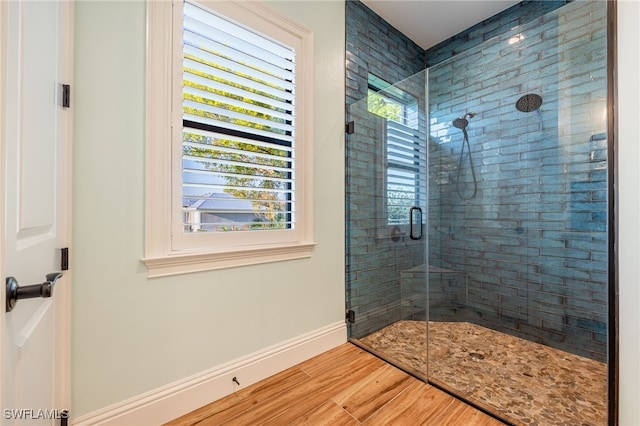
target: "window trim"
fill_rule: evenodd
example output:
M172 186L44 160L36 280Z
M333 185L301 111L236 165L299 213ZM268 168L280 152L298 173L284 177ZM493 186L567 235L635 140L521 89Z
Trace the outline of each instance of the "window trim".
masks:
M172 28L177 25L181 28L181 13L174 13L174 8L181 8L181 1L163 2L147 0L146 118L145 189L145 256L141 261L148 267L148 277L155 277L310 257L315 245L313 241L313 76L313 32L260 3L253 1L198 1L203 5L225 16L264 34L276 29L284 35L298 39L298 47L303 53L296 64L297 84L296 91L302 108L296 119L296 155L301 170L296 182L299 190L296 195L299 214L298 235L289 241L253 241L248 244L229 248L226 244L202 248L202 244L177 249L172 246L172 198L179 183L172 176L176 169L176 150L179 144L171 142L174 137L182 138L182 109L181 105L182 87L173 80L175 73L182 71L182 41L172 37ZM176 95L180 101L180 108L176 111Z

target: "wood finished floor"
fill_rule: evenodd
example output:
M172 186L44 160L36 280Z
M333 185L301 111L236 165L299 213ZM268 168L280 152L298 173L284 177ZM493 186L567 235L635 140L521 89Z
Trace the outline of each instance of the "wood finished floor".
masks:
M208 425L383 425L449 425L486 426L503 425L499 421L439 390L413 377L350 343L346 343L338 347L165 424L169 426Z

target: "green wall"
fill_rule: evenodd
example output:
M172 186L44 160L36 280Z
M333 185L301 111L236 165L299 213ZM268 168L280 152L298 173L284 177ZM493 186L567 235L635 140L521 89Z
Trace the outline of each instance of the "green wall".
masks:
M316 250L310 259L290 261L147 280L146 268L140 261L144 254L145 34L146 9L144 1L83 1L75 3L74 152L73 179L74 189L72 265L73 273L73 302L72 395L73 412L76 417L321 328L344 319L344 2L269 2L273 7L315 31L315 86L314 206Z

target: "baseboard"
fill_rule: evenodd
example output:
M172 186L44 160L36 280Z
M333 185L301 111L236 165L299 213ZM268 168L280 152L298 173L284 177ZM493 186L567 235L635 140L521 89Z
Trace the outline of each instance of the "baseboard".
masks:
M346 342L346 324L341 321L230 362L112 405L81 416L71 420L72 424L80 426L97 425L133 425L137 426L148 425L158 425L169 421L266 378ZM232 377L236 377L240 385L233 382Z

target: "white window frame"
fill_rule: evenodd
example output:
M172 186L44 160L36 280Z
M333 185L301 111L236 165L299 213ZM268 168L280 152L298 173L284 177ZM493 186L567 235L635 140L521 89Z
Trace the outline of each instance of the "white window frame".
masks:
M177 202L181 207L182 134L182 1L163 1L147 0L146 126L146 145L145 256L142 260L148 268L148 277L154 277L279 261L310 257L315 245L313 241L313 160L313 32L259 2L251 1L201 0L199 4L225 17L294 48L296 52L296 139L295 146L298 172L296 176L296 213L298 217L295 229L258 231L247 233L206 233L186 237L173 235L181 228L172 219L182 222L182 210L173 205Z

